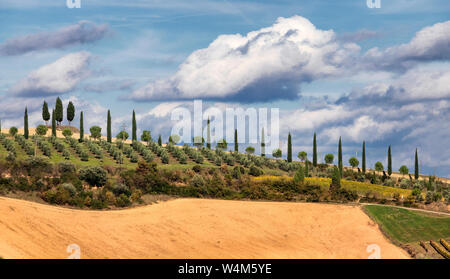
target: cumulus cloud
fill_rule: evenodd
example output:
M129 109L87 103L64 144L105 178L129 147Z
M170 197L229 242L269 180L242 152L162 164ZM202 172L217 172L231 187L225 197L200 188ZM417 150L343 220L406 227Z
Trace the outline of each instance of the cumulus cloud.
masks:
M88 84L83 87L84 91L90 92L101 93L109 91L116 91L118 90L123 91L132 89L134 87L135 83L134 81L127 79L125 80L108 80L97 83Z
M90 72L88 68L91 56L89 52L81 51L83 52L72 53L64 56L52 63L45 65L38 69L32 72L26 77L13 86L10 91L13 95L25 97L28 96L32 97L61 94L71 91L76 87L78 83L90 75Z
M399 71L404 71L409 69L418 63L423 62L441 60L446 60L450 59L450 21L438 23L431 26L426 27L417 32L412 40L408 43L394 46L381 50L376 47L368 50L362 58L362 62L365 68L376 70Z
M364 29L360 29L362 30L357 30L356 32L346 33L341 34L337 36L337 39L342 41L353 42L358 42L370 39L377 38L381 36L380 32Z
M132 92L129 97L134 100L174 100L199 98L220 100L259 101L270 101L276 99L294 99L298 97L301 83L306 82L340 73L347 58L352 55L359 52L359 46L352 43L343 44L336 41L335 34L332 30L321 30L317 28L307 19L299 16L288 18L279 18L273 26L251 32L244 36L239 34L229 35L221 35L206 48L195 51L180 66L177 72L169 78L154 81Z
M0 55L7 56L18 55L34 51L50 49L58 49L73 45L89 43L102 39L110 30L108 25L98 25L89 21L81 21L76 24L63 27L53 32L42 32L34 34L30 34L10 39L0 44Z

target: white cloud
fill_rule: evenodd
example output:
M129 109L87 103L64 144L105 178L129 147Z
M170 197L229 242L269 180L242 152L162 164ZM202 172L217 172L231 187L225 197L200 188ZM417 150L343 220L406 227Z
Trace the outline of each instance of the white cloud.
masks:
M338 43L332 30L318 30L308 19L298 16L288 18L279 18L273 26L251 32L244 36L239 34L229 35L221 35L206 48L193 52L179 68L177 72L169 78L154 81L132 92L130 98L136 100L167 100L200 98L207 99L228 99L238 98L242 101L249 100L253 101L279 99L291 99L296 98L299 91L299 84L323 77L342 73L341 67L349 56L359 52L359 46L353 43L343 44Z
M11 93L18 96L28 96L32 97L67 93L74 89L78 83L90 75L90 72L88 68L91 56L89 52L82 51L82 52L71 53L62 57L50 64L45 65L38 69L32 72L26 77L13 86L10 90Z

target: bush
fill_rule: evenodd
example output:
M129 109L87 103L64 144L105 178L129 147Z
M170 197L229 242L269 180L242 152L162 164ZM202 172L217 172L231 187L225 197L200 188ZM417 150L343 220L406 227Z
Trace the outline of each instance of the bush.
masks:
M126 194L124 195L129 196L131 192L130 191L129 187L128 187L125 185L120 183L118 184L114 184L116 185L112 186L112 191L116 196L120 196L122 194Z
M197 173L201 172L202 168L200 165L194 165L192 168L193 171Z
M64 137L71 137L73 134L71 130L66 128L67 129L64 129L62 133Z
M197 187L201 187L205 186L205 182L202 176L197 174L195 174L190 183L191 185L192 186Z
M13 127L15 126L11 127L9 130L9 134L12 136L15 136L16 135L18 131L17 127Z
M300 165L294 176L294 182L297 183L303 183L304 181L304 170L302 166Z
M16 154L13 152L8 152L8 155L6 156L6 160L10 162L14 162L16 159Z
M253 165L252 165L249 170L249 174L253 176L259 176L263 174L264 172L259 168Z
M76 191L77 191L75 187L70 183L65 183L61 185L63 189L64 189L69 192L69 193L72 197L76 195Z
M94 167L87 167L81 170L80 173L80 179L84 180L92 186L104 186L107 180L107 172L103 168L96 166L92 166Z
M75 173L76 171L75 165L73 163L69 162L60 162L58 165L58 171L61 173Z
M116 206L121 207L125 207L130 205L131 203L129 199L125 194L121 194L116 200Z

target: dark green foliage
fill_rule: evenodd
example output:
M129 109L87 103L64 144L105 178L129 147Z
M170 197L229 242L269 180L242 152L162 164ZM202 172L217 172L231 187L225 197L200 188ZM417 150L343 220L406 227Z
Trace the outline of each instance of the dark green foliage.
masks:
M342 146L341 137L339 138L338 155L338 165L341 178L343 174L343 165L342 150Z
M358 159L355 157L351 157L349 160L349 164L353 167L351 168L358 167L359 163Z
M28 116L27 107L25 108L24 119L24 135L25 139L28 139L29 137L28 120Z
M75 108L72 102L70 100L67 108L67 119L69 123L69 127L70 125L73 120L75 116Z
M116 139L118 139L123 140L123 141L128 139L129 135L126 131L121 131L116 135Z
M282 153L281 149L275 149L272 154L272 156L276 158L280 158L282 157Z
M306 158L305 165L305 177L309 177L309 162Z
M364 175L366 171L366 160L365 145L365 141L363 141L362 154L362 171Z
M295 183L303 183L304 181L305 175L305 171L301 165L300 165L298 169L295 173L293 178Z
M83 113L81 110L80 115L80 136L79 140L81 143L84 139L84 124L83 117Z
M92 186L104 186L107 180L107 171L102 168L98 166L94 166L92 167L86 167L81 170L79 175L81 179L85 181L91 185Z
M384 167L382 163L378 161L378 162L375 163L375 170L380 172L384 170Z
M261 139L261 156L264 157L265 157L265 142L264 127L262 128Z
M90 128L91 138L97 139L101 138L101 127L97 126L93 126Z
M389 144L388 153L388 164L387 169L389 177L392 173L392 162L391 151L391 147Z
M141 141L147 142L147 144L152 140L151 136L151 132L148 130L144 130L142 133L141 137Z
M336 190L340 189L341 185L341 182L340 184L341 177L339 169L335 166L333 167L332 180L330 186L330 192L336 191Z
M234 134L234 151L237 152L239 151L238 144L238 140L237 129L235 129Z
M253 154L255 152L255 148L250 146L245 149L246 153L251 154Z
M63 105L61 100L58 96L57 98L55 108L55 113L54 117L58 125L60 125L63 120Z
M136 141L137 139L137 126L136 121L135 112L133 109L132 122L132 141Z
M291 135L289 132L288 136L288 140L287 153L287 163L292 162L292 142Z
M419 169L418 154L417 148L416 147L415 156L415 167L414 176L416 180L419 178Z
M45 101L44 101L42 109L42 116L43 120L47 123L50 119L50 115L47 102Z
M47 126L43 125L39 125L36 129L36 134L40 136L44 136L46 135L48 130Z
M158 145L161 146L162 146L162 140L161 135L159 135L158 140Z
M52 121L51 119L52 123L52 136L56 137L56 123L55 114L55 110L52 110Z
M208 117L207 124L207 140L206 145L207 149L211 149L211 137L210 124L210 120Z
M316 137L316 133L314 133L313 142L313 166L316 167L317 165L317 146Z
M111 143L112 142L112 138L111 123L111 117L110 110L108 110L107 117L107 142Z
M14 126L9 129L9 133L11 136L15 136L16 135L18 131L17 127Z
M264 172L259 168L254 165L252 165L249 170L249 174L253 176L259 176L263 174Z
M326 154L324 158L326 164L332 164L334 160L334 155L330 153L331 154Z

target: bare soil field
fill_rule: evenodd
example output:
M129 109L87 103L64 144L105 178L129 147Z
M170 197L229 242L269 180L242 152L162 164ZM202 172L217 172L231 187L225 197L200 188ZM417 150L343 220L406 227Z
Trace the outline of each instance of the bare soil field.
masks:
M0 198L0 256L4 258L66 258L70 255L66 250L68 245L77 244L81 249L81 258L368 258L370 253L366 251L368 245L375 244L379 245L382 258L409 258L405 251L389 242L380 231L377 225L357 206L305 203L260 202L195 199L177 199L146 206L123 210L105 211L77 210L52 206L16 199Z

